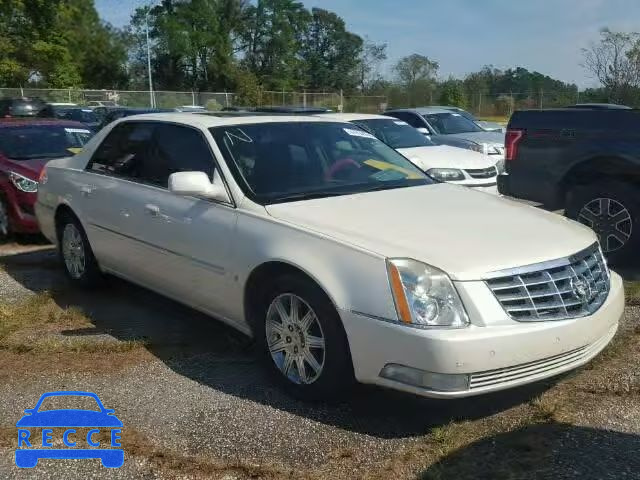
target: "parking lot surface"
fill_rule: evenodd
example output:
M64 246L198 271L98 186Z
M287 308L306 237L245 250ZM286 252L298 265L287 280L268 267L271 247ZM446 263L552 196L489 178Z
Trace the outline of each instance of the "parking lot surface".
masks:
M489 396L446 402L428 400L368 387L358 387L350 400L333 405L304 403L288 397L266 375L247 338L220 323L148 291L112 278L102 289L88 293L75 290L65 281L54 251L45 245L34 246L4 245L0 259L0 478L303 478L640 478L640 309L631 302L616 340L601 356L581 371L552 381ZM98 460L42 460L34 470L17 469L13 457L17 442L15 422L45 391L78 390L96 392L107 408L113 408L123 423L124 466L116 470L103 468Z

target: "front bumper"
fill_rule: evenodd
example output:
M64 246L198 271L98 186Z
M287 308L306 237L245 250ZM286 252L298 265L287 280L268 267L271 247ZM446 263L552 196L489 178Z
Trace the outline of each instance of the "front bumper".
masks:
M502 195L511 196L509 185L509 175L506 173L502 173L497 176L497 186L498 192Z
M358 381L387 387L428 397L441 398L453 398L471 396L511 388L554 376L581 366L597 355L613 338L624 309L624 294L621 277L611 271L611 286L608 298L598 311L590 316L560 321L534 322L499 321L492 325L480 326L474 324L464 329L441 329L425 330L412 328L346 311L341 312L351 351L355 375ZM414 386L379 376L381 372L388 364L405 366L436 374L455 375L466 374L470 380L467 388L454 391L442 391Z
M11 185L5 183L3 191L7 205L11 231L15 233L34 234L40 231L35 215L34 208L36 201L36 194L18 191Z

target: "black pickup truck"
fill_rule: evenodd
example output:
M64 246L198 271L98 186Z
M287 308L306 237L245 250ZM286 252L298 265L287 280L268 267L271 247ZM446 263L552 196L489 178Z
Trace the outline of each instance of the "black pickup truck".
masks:
M568 109L517 111L511 116L506 135L506 171L498 178L498 187L501 194L531 201L553 210L564 209L565 215L594 229L609 260L615 262L639 252L640 242L640 110L604 109Z

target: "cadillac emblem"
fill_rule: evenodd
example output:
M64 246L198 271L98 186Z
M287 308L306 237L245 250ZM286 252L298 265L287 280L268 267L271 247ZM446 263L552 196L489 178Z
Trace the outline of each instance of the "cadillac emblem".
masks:
M586 278L583 275L572 277L570 284L572 293L581 303L586 304L593 298L593 292L591 286Z

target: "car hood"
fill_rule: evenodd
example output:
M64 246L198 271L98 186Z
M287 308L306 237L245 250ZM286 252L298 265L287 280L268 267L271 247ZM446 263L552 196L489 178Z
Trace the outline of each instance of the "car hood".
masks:
M478 169L487 168L495 165L495 159L492 159L482 154L471 150L443 145L431 146L397 149L400 153L409 159L420 168L425 171L431 168L447 168Z
M16 172L26 176L35 180L37 180L41 171L44 167L51 159L39 159L35 159L23 160L16 160L8 159L6 162L8 169Z
M16 426L21 427L121 427L123 424L116 416L96 411L84 410L60 409L35 413L23 416L17 423Z
M449 184L430 185L271 205L266 207L269 214L279 219L387 257L409 257L444 270L455 280L477 280L490 272L562 258L582 250L595 242L596 238L591 230L561 216L492 195Z
M483 131L481 132L471 132L447 135L445 137L458 138L471 141L480 144L485 144L493 145L504 146L505 138L505 134L500 132Z
M481 128L483 128L489 131L497 131L501 133L504 133L505 129L506 128L502 125L496 122L484 121L480 120L476 122Z

